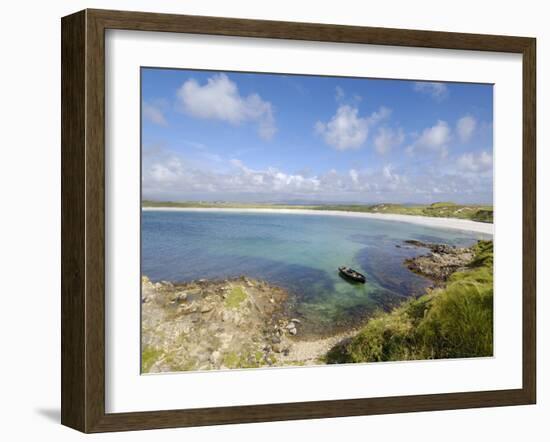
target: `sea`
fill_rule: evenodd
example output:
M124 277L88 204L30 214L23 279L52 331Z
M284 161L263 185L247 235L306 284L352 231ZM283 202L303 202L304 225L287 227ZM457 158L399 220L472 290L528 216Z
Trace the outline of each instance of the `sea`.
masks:
M300 330L307 338L330 335L356 327L380 311L388 311L409 298L422 295L432 285L431 281L408 270L403 262L408 258L427 253L426 249L410 246L404 241L411 240L460 246L470 246L480 239L492 239L491 235L466 231L430 227L406 222L352 217L285 213L172 211L142 210L141 229L141 273L156 281L186 282L199 279L222 279L243 276L263 280L286 289L289 295L286 307L288 314L301 320ZM367 280L365 284L350 283L339 275L338 266L348 266L364 274Z

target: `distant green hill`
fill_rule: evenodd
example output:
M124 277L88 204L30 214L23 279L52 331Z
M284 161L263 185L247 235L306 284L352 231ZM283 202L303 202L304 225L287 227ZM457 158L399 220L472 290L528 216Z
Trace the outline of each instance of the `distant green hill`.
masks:
M328 210L375 213L383 213L452 218L467 219L482 222L493 223L493 206L481 205L462 205L451 202L438 202L428 205L409 205L385 203L371 205L353 204L330 204L304 205L245 203L188 201L180 202L168 202L143 200L142 207L171 207L194 208L268 208L291 209Z

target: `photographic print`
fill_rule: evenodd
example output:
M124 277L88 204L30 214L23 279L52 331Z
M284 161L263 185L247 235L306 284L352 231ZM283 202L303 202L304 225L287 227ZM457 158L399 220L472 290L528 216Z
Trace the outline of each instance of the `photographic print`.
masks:
M249 369L392 361L485 357L493 356L493 85L484 84L175 69L144 67L141 71L141 365L142 374L207 370Z

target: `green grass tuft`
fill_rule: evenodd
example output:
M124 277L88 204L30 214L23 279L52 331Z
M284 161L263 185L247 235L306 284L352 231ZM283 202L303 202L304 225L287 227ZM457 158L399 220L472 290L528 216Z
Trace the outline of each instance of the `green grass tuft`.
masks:
M226 299L225 302L226 307L235 309L238 308L247 297L246 292L243 287L239 286L234 286L231 290Z
M154 348L150 347L145 347L142 351L141 357L142 359L142 372L145 373L149 372L154 363L158 361L163 354L163 352Z
M240 359L239 355L235 352L231 352L226 354L223 358L223 365L227 367L228 368L240 368Z
M429 207L434 208L440 208L452 206L456 206L457 205L453 202L434 202L436 203L432 203Z

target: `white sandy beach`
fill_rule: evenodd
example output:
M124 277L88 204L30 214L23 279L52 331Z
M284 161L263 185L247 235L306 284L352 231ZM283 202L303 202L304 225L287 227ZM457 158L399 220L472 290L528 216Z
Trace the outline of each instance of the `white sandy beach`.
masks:
M389 221L411 223L436 228L459 230L493 235L494 227L492 223L485 223L462 219L452 218L447 218L429 217L410 215L356 212L327 210L293 209L257 208L200 208L166 207L141 207L145 211L175 211L198 212L227 212L250 213L270 213L304 215L333 216L365 218Z

